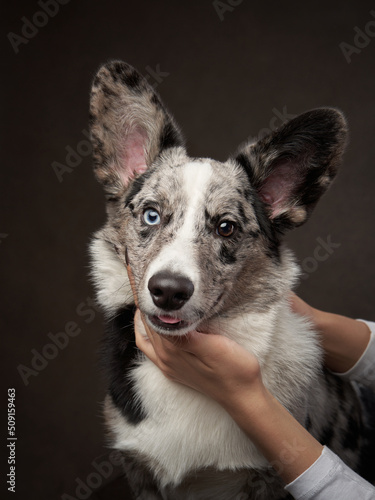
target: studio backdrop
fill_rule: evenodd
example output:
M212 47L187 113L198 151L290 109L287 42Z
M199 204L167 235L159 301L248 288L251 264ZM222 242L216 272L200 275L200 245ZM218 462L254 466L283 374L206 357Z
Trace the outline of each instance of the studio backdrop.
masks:
M92 235L105 221L104 194L93 176L88 123L88 101L92 79L99 66L110 59L122 59L137 68L158 92L182 129L190 155L225 160L245 140L271 131L301 112L326 105L341 109L349 122L350 140L339 176L317 207L308 223L288 234L286 240L295 253L302 271L298 293L316 307L358 318L375 319L374 304L375 110L375 2L366 1L265 2L245 0L167 0L157 1L22 0L2 3L2 119L1 212L0 227L2 375L1 401L4 465L1 497L39 499L127 498L119 491L116 497L116 479L121 473L118 456L107 448L101 408L106 386L99 364L100 341L103 331L103 315L97 308L89 273L88 244ZM8 399L14 393L15 431L7 435ZM15 479L15 493L8 491Z

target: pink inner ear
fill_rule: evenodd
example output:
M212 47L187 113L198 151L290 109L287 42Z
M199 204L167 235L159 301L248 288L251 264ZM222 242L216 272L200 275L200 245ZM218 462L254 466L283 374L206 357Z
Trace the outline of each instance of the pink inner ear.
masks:
M274 218L287 210L290 206L290 202L294 191L300 183L301 179L298 173L298 168L292 163L285 163L275 167L274 171L268 176L260 188L259 193L260 197L265 203L271 207L271 218Z
M139 128L136 128L128 133L122 145L123 154L121 160L121 169L117 170L124 185L127 186L134 177L145 172L147 169L145 154L145 146L147 142L147 136L145 131Z

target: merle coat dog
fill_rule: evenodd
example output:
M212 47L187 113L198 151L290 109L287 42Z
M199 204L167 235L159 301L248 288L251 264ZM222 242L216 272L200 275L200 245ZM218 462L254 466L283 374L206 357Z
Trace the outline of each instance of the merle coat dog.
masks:
M105 413L114 448L124 451L124 463L128 481L137 499L205 500L288 499L280 480L262 455L220 406L201 394L167 379L135 346L132 324L134 301L125 265L131 262L140 308L150 326L157 332L167 335L182 335L195 328L228 336L256 355L261 366L264 383L273 395L318 439L338 454L354 469L360 469L365 441L360 403L352 386L322 369L322 357L317 337L308 322L289 311L287 297L299 274L291 252L281 243L282 233L305 222L318 200L334 179L346 144L347 126L343 115L335 109L317 109L302 114L256 142L244 144L236 154L223 163L207 158L192 158L187 155L179 129L153 89L137 71L125 63L114 61L102 66L94 79L91 96L90 115L95 175L105 189L108 221L92 240L91 250L97 297L106 314L107 330L104 345L109 384ZM298 459L298 449L286 442L288 458Z

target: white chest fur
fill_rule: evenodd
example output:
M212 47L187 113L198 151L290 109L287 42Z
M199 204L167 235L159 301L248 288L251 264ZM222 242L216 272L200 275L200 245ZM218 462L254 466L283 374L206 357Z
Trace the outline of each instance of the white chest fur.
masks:
M189 471L213 465L216 469L267 468L267 462L252 443L218 404L193 390L168 380L148 359L144 359L134 370L132 375L140 402L148 417L136 425L129 424L107 400L107 412L110 426L116 437L115 448L136 451L148 459L163 484L178 484ZM261 363L263 380L268 389L299 419L303 419L306 390L314 377L320 361L320 353L314 334L304 320L290 313L287 304L282 304L275 309L265 314L242 316L225 324L224 320L209 326L216 332L220 329L247 349L255 353Z

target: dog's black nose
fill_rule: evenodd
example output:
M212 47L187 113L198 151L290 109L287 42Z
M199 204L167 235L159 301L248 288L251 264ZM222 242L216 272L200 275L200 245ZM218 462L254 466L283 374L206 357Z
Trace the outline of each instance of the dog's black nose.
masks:
M155 305L167 311L176 310L180 309L190 298L194 291L194 285L188 278L167 272L160 272L151 277L148 284L148 288L150 292Z

